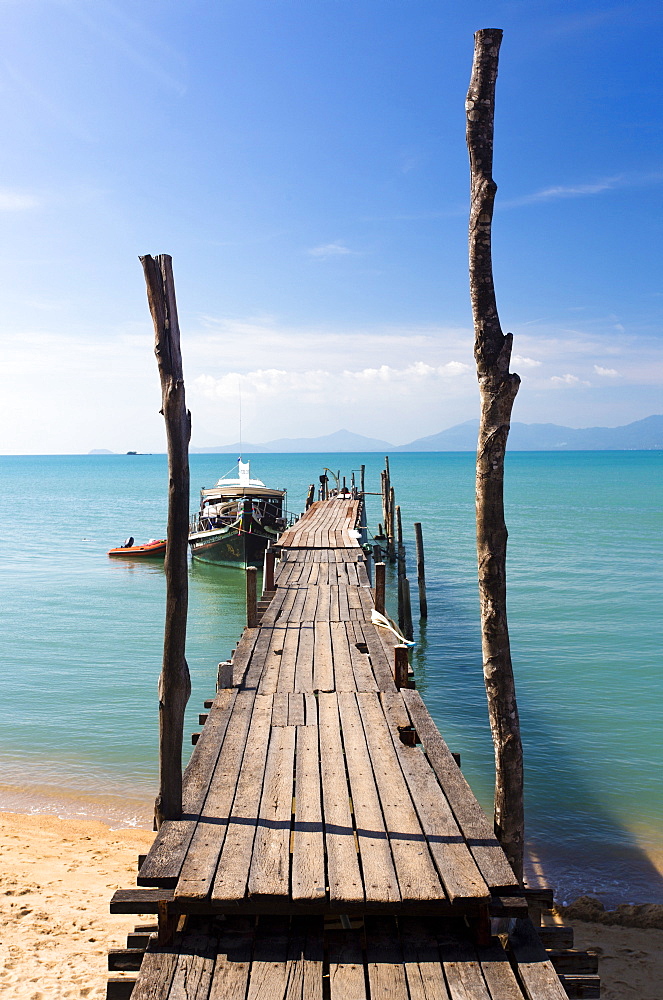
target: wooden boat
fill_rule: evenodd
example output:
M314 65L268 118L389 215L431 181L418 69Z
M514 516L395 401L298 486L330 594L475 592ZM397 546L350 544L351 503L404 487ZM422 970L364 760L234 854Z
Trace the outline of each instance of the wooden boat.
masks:
M259 479L251 479L250 464L239 459L237 478L222 477L213 487L201 489L200 511L191 519L189 541L193 558L205 562L224 565L262 565L264 552L269 542L274 542L289 523L285 507L286 491L269 488Z
M112 556L129 557L133 558L137 556L141 557L145 557L149 556L158 557L164 556L166 552L166 540L150 539L147 543L135 545L133 538L129 538L122 546L109 550L108 556Z

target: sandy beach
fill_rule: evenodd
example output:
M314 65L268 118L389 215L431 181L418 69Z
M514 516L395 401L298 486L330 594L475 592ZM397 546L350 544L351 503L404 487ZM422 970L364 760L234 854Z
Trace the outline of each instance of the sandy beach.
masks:
M101 823L65 820L49 815L25 815L0 812L0 855L2 864L0 995L24 1000L44 1000L54 998L105 998L108 948L125 946L127 933L141 918L109 915L109 901L115 888L135 885L137 856L148 849L154 835L147 830L129 829L113 831Z
M104 998L108 948L124 946L126 934L141 918L110 916L108 903L115 888L135 885L137 855L147 850L154 834L140 829L111 830L101 823L60 819L53 816L0 813L0 847L4 889L0 900L2 927L2 963L0 969L0 994L20 1000L44 1000L54 998ZM603 1000L660 1000L663 995L663 929L621 926L568 919L567 913L556 918L575 927L575 947L597 951L599 955Z

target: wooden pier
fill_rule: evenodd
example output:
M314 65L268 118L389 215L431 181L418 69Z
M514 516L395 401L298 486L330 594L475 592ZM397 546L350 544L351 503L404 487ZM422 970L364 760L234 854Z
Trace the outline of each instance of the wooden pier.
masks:
M316 503L280 538L273 590L264 594L260 624L245 629L232 659L232 686L218 690L211 704L184 775L182 819L164 822L139 870L137 887L116 892L111 903L112 913L157 913L158 927L147 948L114 968L140 968L138 981L109 982L109 996L132 996L133 1000L250 998L355 1000L452 998L456 1000L559 1000L569 995L596 996L597 992L566 993L527 915L527 901L486 818L415 688L396 686L394 664L403 651L397 636L370 623L375 601L357 531L361 502L348 491ZM509 949L491 933L491 916L516 919Z

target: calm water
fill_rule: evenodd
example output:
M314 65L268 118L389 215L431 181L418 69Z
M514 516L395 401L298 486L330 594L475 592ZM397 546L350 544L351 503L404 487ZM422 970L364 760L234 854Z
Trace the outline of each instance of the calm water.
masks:
M542 870L562 901L589 890L608 902L663 901L663 813L661 715L661 453L514 453L508 458L509 616L527 767L527 818L532 876ZM165 587L162 564L109 560L105 552L131 534L142 541L165 531L166 456L0 457L0 609L0 808L99 816L115 824L149 824L156 780L156 685L160 667ZM482 677L474 544L472 454L414 454L392 456L392 475L410 543L414 520L422 521L426 544L429 620L416 637L415 666L419 687L452 750L461 752L463 770L486 809L491 809L493 764ZM243 575L236 570L191 564L187 653L193 688L185 732L196 731L203 700L213 694L216 664L227 657L243 629ZM327 465L348 474L365 461L368 489L378 489L382 456L263 455L252 460L253 471L271 485L288 488L290 510L301 510L307 487ZM200 486L211 484L231 467L232 455L192 456L192 508ZM372 498L369 521L378 523L378 498Z

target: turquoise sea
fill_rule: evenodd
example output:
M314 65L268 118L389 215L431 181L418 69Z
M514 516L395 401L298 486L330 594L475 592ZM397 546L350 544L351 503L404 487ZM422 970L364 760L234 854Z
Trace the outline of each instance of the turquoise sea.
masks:
M590 453L512 453L507 460L506 506L509 529L509 618L527 770L526 818L532 880L542 872L561 902L590 891L607 903L663 901L663 811L661 531L663 453L595 452ZM0 651L0 808L103 818L115 825L150 825L156 778L157 717L156 688L161 656L165 590L162 564L110 560L105 552L131 534L141 541L165 532L167 470L164 456L0 457ZM453 453L393 454L392 479L403 514L410 568L414 561L412 522L422 521L426 547L429 617L427 625L416 625L414 662L419 688L451 749L461 753L463 770L484 806L491 811L493 761L482 676L474 540L474 455ZM243 574L238 570L191 564L188 655L193 687L185 732L196 731L203 700L213 693L217 662L227 657L244 627ZM252 460L253 475L288 491L288 508L301 511L308 486L327 465L347 475L366 463L366 489L378 491L383 456L371 455L259 455ZM191 458L193 510L201 486L210 485L231 468L233 455L195 455ZM368 521L375 527L379 518L379 497L371 497Z

